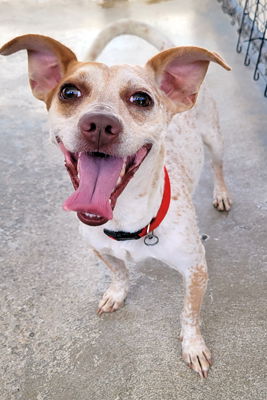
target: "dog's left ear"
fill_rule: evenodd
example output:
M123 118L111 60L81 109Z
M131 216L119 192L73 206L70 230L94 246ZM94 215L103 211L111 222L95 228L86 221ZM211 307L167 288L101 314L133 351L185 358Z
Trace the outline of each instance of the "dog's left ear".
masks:
M189 46L191 47L180 47L169 49L158 54L148 61L146 65L150 72L152 71L157 84L173 103L175 113L189 109L195 104L200 86L206 74L210 60L217 63L227 70L232 70L218 54L214 53L202 48Z
M76 55L68 48L59 42L49 37L34 34L30 34L17 37L4 45L0 50L0 54L6 56L24 49L28 51L28 64L30 85L34 96L41 100L46 101L48 95L52 89L54 89L65 74L70 64L77 61Z

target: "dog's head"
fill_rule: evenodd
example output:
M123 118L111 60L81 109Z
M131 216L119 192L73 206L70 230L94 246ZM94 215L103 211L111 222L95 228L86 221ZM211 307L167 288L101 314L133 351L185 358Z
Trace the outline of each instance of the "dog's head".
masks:
M150 59L144 67L123 65L109 67L104 64L93 62L80 63L72 51L60 43L48 37L37 35L24 35L9 42L0 49L0 54L8 55L23 49L28 50L29 72L29 79L32 91L35 97L45 102L49 113L52 139L58 143L65 155L66 164L76 191L64 204L65 209L76 211L83 222L92 225L100 225L112 218L112 212L117 199L146 157L158 157L162 148L162 144L168 123L173 115L191 108L195 103L200 86L205 76L210 61L216 62L225 68L229 69L220 56L201 48L193 47L180 47L166 50Z

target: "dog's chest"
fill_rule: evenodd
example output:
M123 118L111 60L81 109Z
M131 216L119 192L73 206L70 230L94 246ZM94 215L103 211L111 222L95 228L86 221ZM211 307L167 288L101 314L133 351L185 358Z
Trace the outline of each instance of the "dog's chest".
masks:
M178 265L177 253L172 255L173 247L173 238L175 238L175 249L180 249L179 253L181 257L181 264L185 264L185 256L182 256L186 250L186 243L184 237L184 229L183 225L191 225L190 218L194 218L194 214L191 209L191 198L188 203L188 199L197 183L203 161L203 149L202 140L194 124L194 119L190 112L175 117L170 124L166 142L166 165L168 170L171 182L172 197L170 209L165 219L155 233L159 235L159 243L154 246L147 246L144 241L144 238L137 240L131 240L122 242L118 242L106 236L103 232L103 227L89 227L82 225L81 229L83 236L87 239L91 246L104 254L110 254L118 258L126 260L130 258L136 262L152 257L160 260L166 262L167 259L175 259ZM123 202L127 213L134 217L138 218L142 217L141 221L146 224L146 215L142 215L142 203L137 206L134 204L134 196L131 196L131 201ZM181 205L182 210L188 210L182 220L176 218L179 213L178 209ZM164 255L168 255L166 261Z

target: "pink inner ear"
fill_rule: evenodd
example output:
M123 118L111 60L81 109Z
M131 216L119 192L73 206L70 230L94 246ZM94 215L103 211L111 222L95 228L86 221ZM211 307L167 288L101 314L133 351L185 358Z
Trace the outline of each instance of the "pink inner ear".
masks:
M161 79L160 87L166 94L170 98L174 101L183 104L187 106L192 106L196 99L197 93L206 73L208 66L208 61L197 61L189 63L182 63L180 57L166 66Z
M60 64L56 56L47 52L43 52L29 51L29 69L30 83L33 91L37 93L42 96L44 96L51 90L56 86L61 79L62 75Z

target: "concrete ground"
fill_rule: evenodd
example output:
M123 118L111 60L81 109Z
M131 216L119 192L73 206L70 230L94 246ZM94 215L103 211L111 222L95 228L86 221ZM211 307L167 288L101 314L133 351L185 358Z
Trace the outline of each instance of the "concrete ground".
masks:
M206 0L197 2L192 0L112 2L109 7L102 7L91 1L6 1L0 0L0 36L1 44L17 35L30 32L49 35L63 42L83 56L96 33L109 22L124 17L133 17L157 26L178 44L196 44L219 52L234 69L228 74L217 66L211 66L208 79L218 103L226 146L225 157L225 171L235 205L229 214L220 214L211 207L212 188L211 173L208 160L196 197L201 233L207 233L206 249L210 280L203 311L203 332L208 346L212 349L215 362L207 380L203 381L185 366L180 357L179 320L183 296L182 280L175 271L150 261L131 270L131 288L125 308L111 315L96 316L97 302L109 281L108 272L88 251L78 234L78 224L75 216L63 212L60 206L71 190L68 176L64 169L61 154L48 142L46 114L43 104L32 97L27 82L25 52L0 60L1 197L0 201L1 241L0 400L170 400L179 399L266 400L266 347L264 342L266 309L266 224L267 210L266 125L266 100L263 96L263 86L252 82L252 72L243 66L243 57L235 53L236 31L216 1ZM154 51L139 39L124 37L113 41L101 59L120 62L143 62Z

